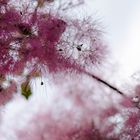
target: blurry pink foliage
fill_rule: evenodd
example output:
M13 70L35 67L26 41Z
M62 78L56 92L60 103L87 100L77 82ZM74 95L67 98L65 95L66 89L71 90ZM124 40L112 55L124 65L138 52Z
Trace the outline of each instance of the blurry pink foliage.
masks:
M106 54L106 46L103 41L102 32L97 27L97 23L90 18L86 18L82 20L78 19L71 19L70 17L62 16L59 12L61 13L70 8L75 7L83 3L82 0L76 1L79 3L73 4L73 1L67 1L64 5L60 5L56 11L56 15L49 12L41 12L42 7L47 5L48 7L56 0L36 0L37 5L30 11L28 6L22 11L16 9L16 7L10 5L8 0L0 0L0 74L0 105L6 104L12 97L12 94L17 92L17 84L15 80L10 81L10 85L5 88L1 85L6 81L6 75L22 76L25 68L28 68L29 72L28 75L30 79L35 77L36 72L39 76L43 75L40 69L44 69L51 74L58 74L64 72L64 74L68 75L76 72L82 75L86 74L101 83L118 92L123 98L118 104L107 107L106 109L98 108L98 105L89 99L92 92L96 92L96 88L87 91L88 86L84 87L85 91L82 89L78 91L75 87L72 92L65 93L69 99L71 97L76 109L79 108L84 112L77 126L74 121L75 119L73 109L63 112L65 115L59 120L54 119L51 113L53 112L46 113L38 112L28 126L28 133L26 130L15 130L17 133L17 138L21 140L49 140L47 139L56 140L129 140L140 140L140 113L139 108L140 102L139 97L139 87L136 88L136 94L138 94L133 100L134 104L122 93L116 88L110 85L106 82L88 72L89 68L95 66L103 61ZM117 122L110 122L110 118L119 115L123 117L123 122L119 132L114 132L117 127ZM93 118L97 116L100 122L100 125L96 126Z

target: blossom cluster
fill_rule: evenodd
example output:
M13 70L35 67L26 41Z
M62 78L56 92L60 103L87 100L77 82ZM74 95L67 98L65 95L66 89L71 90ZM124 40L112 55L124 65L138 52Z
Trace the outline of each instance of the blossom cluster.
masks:
M70 99L70 107L61 106L61 101L57 93L56 104L47 112L37 112L33 119L29 121L29 125L27 126L30 130L30 132L26 129L15 129L17 139L30 140L30 139L39 140L46 140L50 139L55 140L103 140L139 140L140 138L139 130L140 126L139 115L140 101L139 96L134 97L131 102L130 97L106 81L92 73L94 68L99 65L104 61L107 52L102 34L104 33L97 27L98 23L92 20L90 16L82 19L72 18L66 14L66 11L82 4L83 4L83 0L76 0L76 4L74 0L69 0L66 2L63 0L24 0L21 7L15 4L12 4L13 0L0 0L0 79L0 105L6 104L13 97L13 93L16 93L19 88L21 93L28 100L32 94L32 90L29 83L34 77L42 77L44 73L49 75L53 75L54 80L59 88L60 92L59 96L64 97L69 102ZM20 77L24 77L24 81L19 83L13 78L8 81L7 76ZM105 86L113 92L119 93L118 95L110 94L106 94L106 90L102 87ZM0 126L0 137L5 137L5 135L2 131ZM116 102L113 104L112 96L115 96ZM96 99L101 93L101 97L97 101ZM65 80L68 84L65 90ZM55 2L61 3L56 7ZM71 77L69 82L66 76ZM137 88L136 94L139 93L139 88ZM50 9L53 5L55 9ZM40 85L44 85L43 80ZM79 74L81 78L77 78ZM96 83L100 83L98 87ZM5 85L6 81L9 84ZM120 96L119 100L116 99ZM56 111L58 114L53 113ZM16 1L17 3L22 1Z

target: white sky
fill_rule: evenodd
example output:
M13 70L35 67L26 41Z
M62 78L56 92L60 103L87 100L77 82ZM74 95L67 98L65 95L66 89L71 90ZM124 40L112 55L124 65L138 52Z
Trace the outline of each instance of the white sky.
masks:
M121 64L120 71L122 77L127 77L131 75L136 71L140 69L140 65L139 61L140 57L140 0L86 0L87 3L89 8L88 7L88 12L92 14L96 14L95 13L100 17L101 21L105 27L105 29L107 32L107 41L112 50L112 56L117 63Z

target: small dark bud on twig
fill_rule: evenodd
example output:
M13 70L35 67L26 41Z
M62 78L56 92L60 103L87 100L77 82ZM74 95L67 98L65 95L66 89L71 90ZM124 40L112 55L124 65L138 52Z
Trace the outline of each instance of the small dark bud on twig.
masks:
M45 83L41 82L41 86L42 85Z

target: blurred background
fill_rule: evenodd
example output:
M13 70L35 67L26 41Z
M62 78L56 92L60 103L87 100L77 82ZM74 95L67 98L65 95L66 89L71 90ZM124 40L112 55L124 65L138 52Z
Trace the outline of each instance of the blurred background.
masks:
M140 1L138 0L90 0L86 0L87 5L87 9L90 14L97 15L100 19L102 23L105 28L106 33L105 36L110 48L113 62L114 63L119 66L119 73L121 78L127 78L135 73L135 72L140 70L140 62L139 64L140 56Z

